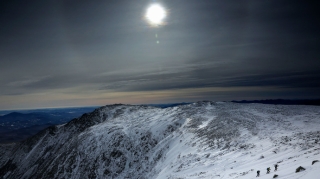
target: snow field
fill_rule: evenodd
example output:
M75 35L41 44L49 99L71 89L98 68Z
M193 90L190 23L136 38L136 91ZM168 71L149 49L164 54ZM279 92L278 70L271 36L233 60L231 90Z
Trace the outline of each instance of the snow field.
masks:
M199 178L214 179L242 179L256 178L256 171L261 170L260 178L272 178L275 173L281 179L319 179L320 161L311 166L312 161L320 159L320 108L312 106L293 106L250 104L240 104L221 102L199 102L193 104L163 109L153 107L124 105L113 105L102 107L89 114L85 115L66 124L50 128L20 144L9 146L0 146L1 152L4 157L0 158L0 177L7 179L24 178L68 178L72 179L87 178L99 178L168 179L195 179ZM304 172L295 173L296 168L300 166L307 168ZM271 167L271 174L266 174L266 167ZM279 166L278 171L273 171L277 162Z

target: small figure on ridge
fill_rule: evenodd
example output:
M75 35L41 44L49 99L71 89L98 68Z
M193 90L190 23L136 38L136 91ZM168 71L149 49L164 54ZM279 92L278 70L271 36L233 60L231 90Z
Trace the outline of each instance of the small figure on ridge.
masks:
M259 177L260 175L260 170L257 171L257 176L255 177Z

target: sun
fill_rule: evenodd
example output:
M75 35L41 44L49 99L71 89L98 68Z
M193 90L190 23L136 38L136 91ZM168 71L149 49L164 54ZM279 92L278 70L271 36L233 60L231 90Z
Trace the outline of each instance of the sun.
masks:
M163 7L159 4L151 4L147 9L146 14L145 16L147 20L148 20L151 25L156 25L154 26L162 25L164 20L165 19L167 14L165 8Z

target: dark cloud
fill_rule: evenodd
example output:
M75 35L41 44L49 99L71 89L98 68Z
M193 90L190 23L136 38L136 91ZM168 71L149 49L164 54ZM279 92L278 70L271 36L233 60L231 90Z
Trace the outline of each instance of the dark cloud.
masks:
M23 106L20 102L32 95L50 93L50 97L43 100L54 100L54 96L64 94L75 97L70 101L61 99L57 102L45 102L51 105L78 104L85 105L82 94L90 94L91 99L108 99L131 103L134 98L123 100L130 92L140 97L154 95L151 102L172 102L192 100L225 100L240 99L289 98L320 98L320 84L318 80L320 76L320 46L319 2L286 1L278 0L263 1L247 0L226 2L218 1L199 1L185 0L161 1L168 9L169 16L165 26L158 28L152 28L143 20L143 12L151 1L99 0L94 1L56 0L41 1L33 0L26 2L18 0L0 2L0 81L1 85L0 94L1 103L0 108L10 108L6 103L10 100L10 107ZM37 107L42 102L38 103L29 107ZM177 91L181 91L178 96Z

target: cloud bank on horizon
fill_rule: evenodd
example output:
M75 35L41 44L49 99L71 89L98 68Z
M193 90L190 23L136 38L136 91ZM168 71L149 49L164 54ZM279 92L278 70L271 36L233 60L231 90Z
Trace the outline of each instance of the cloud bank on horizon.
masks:
M144 13L151 1L126 1L98 0L93 2L69 0L65 1L57 0L24 2L16 0L11 1L5 0L0 7L0 60L0 109L68 106L101 105L112 103L159 103L206 100L228 100L282 98L320 98L320 43L319 39L320 25L317 18L320 11L318 2L284 1L264 1L244 0L231 2L209 1L200 2L190 0L160 1L169 10L165 25L154 29L144 21ZM156 44L156 38L161 42Z

